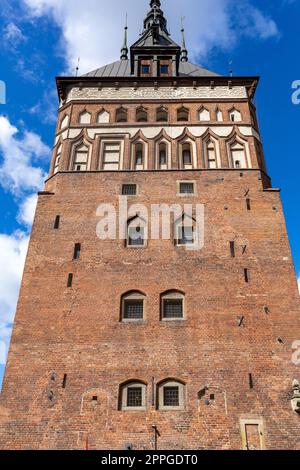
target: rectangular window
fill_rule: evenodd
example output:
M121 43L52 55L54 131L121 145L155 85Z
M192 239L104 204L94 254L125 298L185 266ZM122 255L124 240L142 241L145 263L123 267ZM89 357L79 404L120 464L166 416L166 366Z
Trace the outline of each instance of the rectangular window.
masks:
M126 301L125 299L124 306L124 313L123 318L125 319L132 320L143 319L143 308L144 304L143 300L130 300Z
M58 216L60 215L56 216L54 225L54 229L57 229L55 230L59 229L60 223L60 216Z
M73 283L73 275L71 272L68 276L68 280L67 285L68 288L71 288Z
M194 239L194 228L191 226L186 226L180 225L178 228L178 239L177 243L179 246L184 245L193 245L195 240Z
M194 194L194 183L184 182L182 183L180 183L180 194Z
M145 243L144 238L144 228L142 227L129 227L128 232L128 246L144 246Z
M183 318L183 300L181 299L164 299L163 302L163 318L166 319L175 319L179 318L179 319Z
M165 64L164 64L162 65L161 65L160 69L160 73L163 74L168 74L169 72L169 65Z
M148 75L150 72L150 65L143 64L142 67L142 74L144 75Z
M137 185L135 184L124 184L122 187L122 195L130 195L132 196L137 194Z
M244 274L245 282L248 283L249 283L249 271L246 267L244 270Z
M179 387L164 387L164 406L175 407L179 407Z
M120 158L120 143L118 142L112 142L110 143L106 143L104 144L104 148L103 169L107 171L112 171L119 170Z
M251 203L250 199L246 199L246 204L248 212L249 211L251 211Z
M80 243L76 243L74 249L74 254L73 259L76 260L80 259L81 249L81 245Z
M235 258L235 243L236 242L232 241L230 243L230 253L232 258Z
M140 387L128 387L127 392L127 407L132 407L136 408L138 407L142 407L142 388Z
M62 388L65 389L66 388L67 380L67 374L64 374L62 385Z

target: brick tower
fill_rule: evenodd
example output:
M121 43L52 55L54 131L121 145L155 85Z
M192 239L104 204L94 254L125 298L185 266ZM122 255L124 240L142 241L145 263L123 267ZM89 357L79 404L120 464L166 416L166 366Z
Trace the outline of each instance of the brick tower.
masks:
M258 77L231 77L221 76L189 62L183 31L181 48L171 39L160 1L152 0L144 24L144 32L128 51L127 27L120 60L80 77L59 77L57 81L60 103L53 155L49 176L39 197L19 300L0 404L0 448L8 449L299 449L300 415L299 370L292 361L292 343L300 338L299 297L279 191L272 188L266 168L253 99L258 81ZM155 239L147 234L145 220L137 206L121 225L126 237L99 238L100 204L111 204L118 213L121 195L126 196L128 205L141 204L150 211L153 204L204 206L204 243L201 249L191 249L194 242L194 216L189 227L184 226L185 213L178 219L170 217L171 237Z

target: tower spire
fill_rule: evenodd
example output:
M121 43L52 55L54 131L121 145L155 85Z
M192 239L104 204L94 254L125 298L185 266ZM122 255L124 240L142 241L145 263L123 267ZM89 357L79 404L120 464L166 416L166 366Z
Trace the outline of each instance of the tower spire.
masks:
M184 18L183 17L181 21L182 23L182 30L181 28L182 38L181 55L181 61L184 62L188 62L188 51L186 47L185 38L184 20Z
M123 60L128 60L128 52L127 35L128 28L127 21L127 13L126 16L126 21L124 31L124 41L123 46L121 50L121 55L120 59Z

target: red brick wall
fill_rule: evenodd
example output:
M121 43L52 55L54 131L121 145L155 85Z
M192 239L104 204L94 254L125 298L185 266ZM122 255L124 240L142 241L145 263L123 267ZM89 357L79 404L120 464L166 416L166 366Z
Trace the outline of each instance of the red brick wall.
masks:
M260 171L211 170L207 171L126 172L114 173L58 174L47 182L46 189L53 194L40 194L22 285L7 368L0 403L0 448L27 449L85 449L87 437L91 449L123 449L126 443L132 443L135 449L151 449L153 438L152 424L156 425L160 433L158 449L241 449L240 419L263 419L267 449L299 449L300 419L292 410L290 400L292 380L299 377L299 369L291 363L291 342L300 338L299 297L279 193L264 190ZM172 241L149 241L147 248L131 250L125 248L123 241L101 241L96 236L96 207L105 201L117 205L122 183L135 182L139 184L139 196L129 200L146 204L183 202L176 195L176 181L190 179L197 182L197 195L183 201L205 204L205 247L200 251L189 251L174 246ZM151 384L153 376L156 384L169 376L186 382L186 407L184 411L159 411L151 405ZM130 378L148 383L147 410L139 412L118 412L118 386ZM142 290L147 296L147 319L141 324L119 323L120 296L131 289ZM185 321L164 323L160 321L159 294L169 289L185 291L187 315ZM82 244L81 260L72 261L74 245L77 241ZM236 243L236 258L230 258L229 243L233 239ZM73 289L66 289L68 273L74 273ZM206 396L199 401L198 392L205 385L210 386ZM248 189L252 210L246 211L245 193ZM250 282L246 285L243 274L244 267L250 269ZM61 216L60 230L52 229L57 214ZM245 316L244 327L238 327L238 317ZM249 388L249 372L253 377L254 389ZM206 405L209 394L215 394L215 400ZM62 388L63 374L67 374L66 388ZM90 401L93 395L99 396L96 405ZM269 314L264 313L264 306L269 306ZM248 247L242 255L242 246Z

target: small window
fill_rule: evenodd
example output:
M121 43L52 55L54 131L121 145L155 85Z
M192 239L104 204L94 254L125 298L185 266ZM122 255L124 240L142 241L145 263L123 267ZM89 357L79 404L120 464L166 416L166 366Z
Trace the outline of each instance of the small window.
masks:
M143 300L130 300L130 299L124 301L124 315L123 319L128 320L134 320L143 319L143 304L144 304Z
M129 226L128 229L128 246L134 247L135 246L137 247L144 246L144 229L143 227L135 226Z
M143 320L144 316L144 312L145 296L138 292L131 292L133 293L125 294L122 298L122 302L121 321L134 321Z
M179 386L175 386L171 387L165 386L163 389L163 399L164 407L178 407L179 405Z
M147 75L150 74L150 65L144 64L142 66L142 73L143 75Z
M91 122L91 114L89 112L86 111L82 112L79 116L79 123L82 124L90 124Z
M68 276L67 287L70 288L72 287L73 283L73 275L71 272Z
M135 145L135 169L143 169L144 158L144 147L142 143L138 143L136 144Z
M107 171L114 171L119 170L120 162L120 152L121 154L120 146L120 142L108 142L104 144L103 167L103 169Z
M235 258L235 243L234 241L230 241L230 252L231 258Z
M246 267L244 270L244 275L245 283L249 283L249 271Z
M161 320L169 320L184 319L184 295L178 292L174 291L175 292L171 292L161 295Z
M88 162L89 148L85 145L83 144L76 148L73 166L73 170L76 171L87 171L88 167Z
M191 145L190 143L186 143L182 145L182 156L183 164L184 166L188 166L192 165L191 147Z
M175 222L175 226L176 244L178 246L184 246L193 245L195 244L196 234L196 220L187 216L184 216Z
M188 182L181 182L180 185L180 194L185 195L194 194L194 183Z
M243 168L247 168L246 158L245 147L244 145L238 142L234 142L230 147L232 159L232 163L234 168L239 169Z
M54 229L57 230L59 229L60 225L60 217L58 214L55 219L54 225Z
M157 122L168 122L168 110L166 108L162 107L160 107L159 109L158 107L156 114L156 118Z
M242 119L241 114L239 111L234 108L229 112L229 115L230 121L235 122L241 122Z
M210 139L207 143L207 150L208 168L211 169L215 169L217 168L216 155L216 151L214 142L211 140Z
M168 410L184 410L185 404L185 385L182 383L171 379L164 382L158 386L158 409L167 411Z
M199 121L210 121L210 114L209 110L205 109L207 108L204 108L200 109L198 114L199 116Z
M122 189L122 195L124 195L133 196L137 194L137 185L135 184L123 184Z
M169 65L165 64L164 64L160 66L160 73L163 74L168 74L169 72Z
M141 410L146 409L146 393L147 389L145 384L140 382L133 382L124 385L120 387L120 398L119 400L120 404L119 409L123 411L137 411Z
M122 107L116 110L116 122L120 123L127 122L128 118L128 113L127 109L126 109Z
M138 108L136 112L136 121L139 122L147 122L148 120L148 115L147 110L143 108Z
M80 259L81 251L81 245L80 243L76 243L74 248L74 252L73 259L76 260Z
M181 108L177 110L177 121L180 122L185 122L189 121L189 110L185 108Z
M162 170L163 169L167 167L167 146L165 143L161 143L159 146L159 166Z

